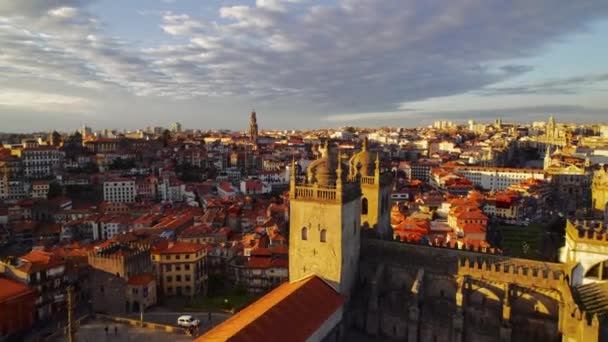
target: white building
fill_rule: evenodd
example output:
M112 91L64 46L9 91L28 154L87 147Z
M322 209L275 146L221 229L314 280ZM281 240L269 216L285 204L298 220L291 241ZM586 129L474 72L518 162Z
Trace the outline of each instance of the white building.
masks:
M50 183L47 181L41 180L37 180L39 181L33 181L32 183L32 187L31 196L34 198L39 198L46 199L48 195L50 188Z
M104 197L104 201L120 203L131 203L135 202L136 192L135 179L121 178L116 179L112 179L104 182L103 187Z
M63 151L50 147L39 147L35 148L26 148L21 151L21 156L24 174L25 177L30 179L45 178L55 175L57 170L62 166L65 155Z
M490 190L492 189L497 190L506 189L509 185L519 183L530 178L545 180L545 175L544 170L540 169L507 168L493 167L483 167L461 166L454 167L455 172L462 175L471 181L475 185Z

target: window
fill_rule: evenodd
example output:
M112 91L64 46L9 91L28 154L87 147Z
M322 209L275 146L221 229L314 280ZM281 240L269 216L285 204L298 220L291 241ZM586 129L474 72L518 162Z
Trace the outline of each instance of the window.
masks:
M166 279L167 282L172 282L172 276L167 276Z
M177 275L176 277L176 281L179 282L181 282L181 275Z
M165 265L165 270L169 272L171 271L171 265Z
M132 291L133 294L136 295L138 294L138 289L137 288L133 288Z
M189 281L187 282L191 281L191 279L190 275L185 275L185 281Z
M361 214L366 215L368 214L368 200L365 198L362 199Z
M181 271L181 266L179 265L175 265L175 271Z
M308 238L308 229L305 227L303 227L301 233L301 239L303 240L307 240Z
M185 259L190 259L190 254L186 254L185 257Z
M190 266L191 265L187 264L185 265L184 266L185 271L186 270L190 270Z
M326 236L327 232L326 229L322 229L320 235L320 241L322 242L326 242Z
M176 260L180 260L181 256L180 258L180 255L176 255L175 258Z

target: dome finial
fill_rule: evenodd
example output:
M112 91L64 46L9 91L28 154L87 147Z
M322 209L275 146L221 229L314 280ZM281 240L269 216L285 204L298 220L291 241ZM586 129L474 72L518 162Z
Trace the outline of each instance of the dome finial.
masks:
M367 136L365 136L362 143L362 151L367 151L368 147L368 140Z

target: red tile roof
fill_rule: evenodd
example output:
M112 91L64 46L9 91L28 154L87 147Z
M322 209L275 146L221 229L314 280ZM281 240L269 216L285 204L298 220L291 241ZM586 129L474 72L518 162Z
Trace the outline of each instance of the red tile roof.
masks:
M34 290L27 286L23 284L4 278L0 277L0 302L2 302L24 295L34 292Z
M298 281L283 284L202 336L195 340L200 342L217 341L305 341L314 333L343 305L345 298L317 276L311 276Z
M171 244L166 248L158 251L158 253L163 254L174 254L191 253L195 253L206 248L204 244L193 243L180 241L178 241Z
M147 273L142 273L144 274L140 274L130 277L128 281L127 282L128 285L139 286L143 286L155 281L155 279L154 275Z

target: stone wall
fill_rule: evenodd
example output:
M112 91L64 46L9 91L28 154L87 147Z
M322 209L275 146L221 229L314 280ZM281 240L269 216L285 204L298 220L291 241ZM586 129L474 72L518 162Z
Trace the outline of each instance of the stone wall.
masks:
M395 338L410 341L513 341L528 340L557 341L567 337L592 341L597 339L597 328L576 306L568 284L567 270L563 264L541 262L498 255L450 248L443 248L384 241L364 239L361 246L361 259L358 284L347 315L348 323L354 328L373 336Z

